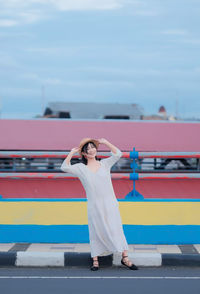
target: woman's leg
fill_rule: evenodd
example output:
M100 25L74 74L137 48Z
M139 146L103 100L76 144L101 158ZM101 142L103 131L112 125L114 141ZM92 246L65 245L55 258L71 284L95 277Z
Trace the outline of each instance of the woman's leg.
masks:
M129 266L133 265L132 264L132 262L128 259L128 250L124 250L122 253L122 256L124 263L128 265ZM127 257L123 257L126 256L127 256Z
M98 261L98 256L94 256L96 257L93 257L93 266L99 267L97 266L99 266Z

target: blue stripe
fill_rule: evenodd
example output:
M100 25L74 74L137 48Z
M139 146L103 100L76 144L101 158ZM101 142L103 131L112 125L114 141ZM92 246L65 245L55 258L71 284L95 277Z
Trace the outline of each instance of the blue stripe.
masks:
M127 237L127 242L131 244L199 244L200 240L200 225L145 225L124 225L124 232Z
M0 225L0 242L3 243L21 242L40 243L89 243L88 225L16 225ZM125 235L128 243L131 244L200 244L200 226L196 225L185 225L181 226L175 225L160 225L154 226L132 225L123 225Z

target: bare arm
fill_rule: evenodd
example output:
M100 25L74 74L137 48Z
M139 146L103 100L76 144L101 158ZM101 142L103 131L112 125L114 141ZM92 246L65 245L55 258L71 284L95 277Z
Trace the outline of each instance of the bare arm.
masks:
M106 167L110 169L120 158L122 155L122 153L120 149L114 145L112 144L107 140L103 138L98 140L100 143L104 144L109 148L110 148L112 155L110 157L102 159L101 161L105 164Z
M73 147L63 162L63 164L61 165L65 166L65 164L70 165L70 162L74 154L79 151L79 148L77 147L74 148Z
M105 144L110 150L111 148L111 150L115 155L117 152L117 147L109 142L109 141L103 138L102 139L98 139L98 140L101 144Z

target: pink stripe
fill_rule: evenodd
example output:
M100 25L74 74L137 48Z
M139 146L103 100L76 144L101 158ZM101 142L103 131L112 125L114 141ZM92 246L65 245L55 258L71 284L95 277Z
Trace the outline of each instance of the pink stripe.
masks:
M148 122L142 121L137 122L131 121L83 121L57 120L16 120L2 119L0 122L0 132L3 138L0 143L0 149L3 150L59 150L65 151L77 146L83 137L106 138L111 142L117 146L123 151L129 151L134 147L140 151L189 151L198 152L200 149L200 136L197 135L200 133L200 123ZM108 151L105 145L100 145L99 150Z

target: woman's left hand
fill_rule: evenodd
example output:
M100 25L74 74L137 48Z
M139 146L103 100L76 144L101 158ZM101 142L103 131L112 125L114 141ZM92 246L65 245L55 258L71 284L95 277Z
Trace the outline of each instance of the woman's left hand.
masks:
M100 144L106 144L108 141L104 138L99 138L101 139L97 139Z

